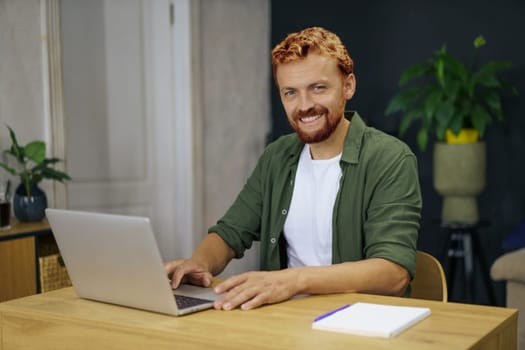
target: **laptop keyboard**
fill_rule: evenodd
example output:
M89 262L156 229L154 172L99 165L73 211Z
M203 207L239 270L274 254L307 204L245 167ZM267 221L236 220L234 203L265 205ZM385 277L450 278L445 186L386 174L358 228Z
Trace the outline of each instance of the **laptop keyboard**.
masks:
M210 303L211 301L212 300L201 299L199 298L180 295L174 295L177 305L179 309L182 309L199 305L206 303Z

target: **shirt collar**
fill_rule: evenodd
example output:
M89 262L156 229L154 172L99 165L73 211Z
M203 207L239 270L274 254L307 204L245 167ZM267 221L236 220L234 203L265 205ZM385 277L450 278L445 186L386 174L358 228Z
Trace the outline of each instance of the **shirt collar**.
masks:
M349 111L345 113L345 118L351 121L344 143L344 147L341 159L342 161L353 164L357 164L362 144L363 137L366 127L366 125L359 115L356 111Z

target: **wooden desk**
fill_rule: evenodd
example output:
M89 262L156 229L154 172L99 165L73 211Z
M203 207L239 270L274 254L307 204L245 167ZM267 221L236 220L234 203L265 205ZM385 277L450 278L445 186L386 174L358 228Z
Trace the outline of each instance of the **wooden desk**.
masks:
M46 293L0 303L0 350L25 349L176 349L299 349L303 350L346 349L440 349L517 349L517 310L504 308L453 303L445 303L412 299L353 294L305 297L249 311L224 311L208 310L181 317L175 317L79 299L71 287ZM311 330L311 323L316 316L347 303L353 303L359 301L399 305L427 306L431 308L432 313L428 318L390 339L373 338Z
M39 292L39 271L38 264L40 240L45 237L52 239L51 231L47 220L36 222L23 223L11 218L11 228L8 230L0 231L0 302L33 294Z

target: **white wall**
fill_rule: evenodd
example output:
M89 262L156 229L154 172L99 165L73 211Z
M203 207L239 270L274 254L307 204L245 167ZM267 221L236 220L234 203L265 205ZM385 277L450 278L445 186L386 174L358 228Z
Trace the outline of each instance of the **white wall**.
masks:
M270 1L252 0L248 1L224 0L202 0L200 8L201 85L202 96L204 171L204 221L208 226L215 223L224 213L233 201L252 170L264 147L265 139L270 128ZM226 274L258 268L258 252L255 246L241 261L233 261Z

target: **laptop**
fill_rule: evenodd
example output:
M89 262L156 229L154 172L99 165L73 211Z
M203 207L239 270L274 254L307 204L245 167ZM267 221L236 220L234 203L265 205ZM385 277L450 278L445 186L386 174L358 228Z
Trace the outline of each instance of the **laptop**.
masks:
M218 297L210 288L204 288L185 284L174 290L171 288L151 226L149 219L144 217L117 215L47 208L46 214L72 283L77 295L82 298L178 316L210 308Z

